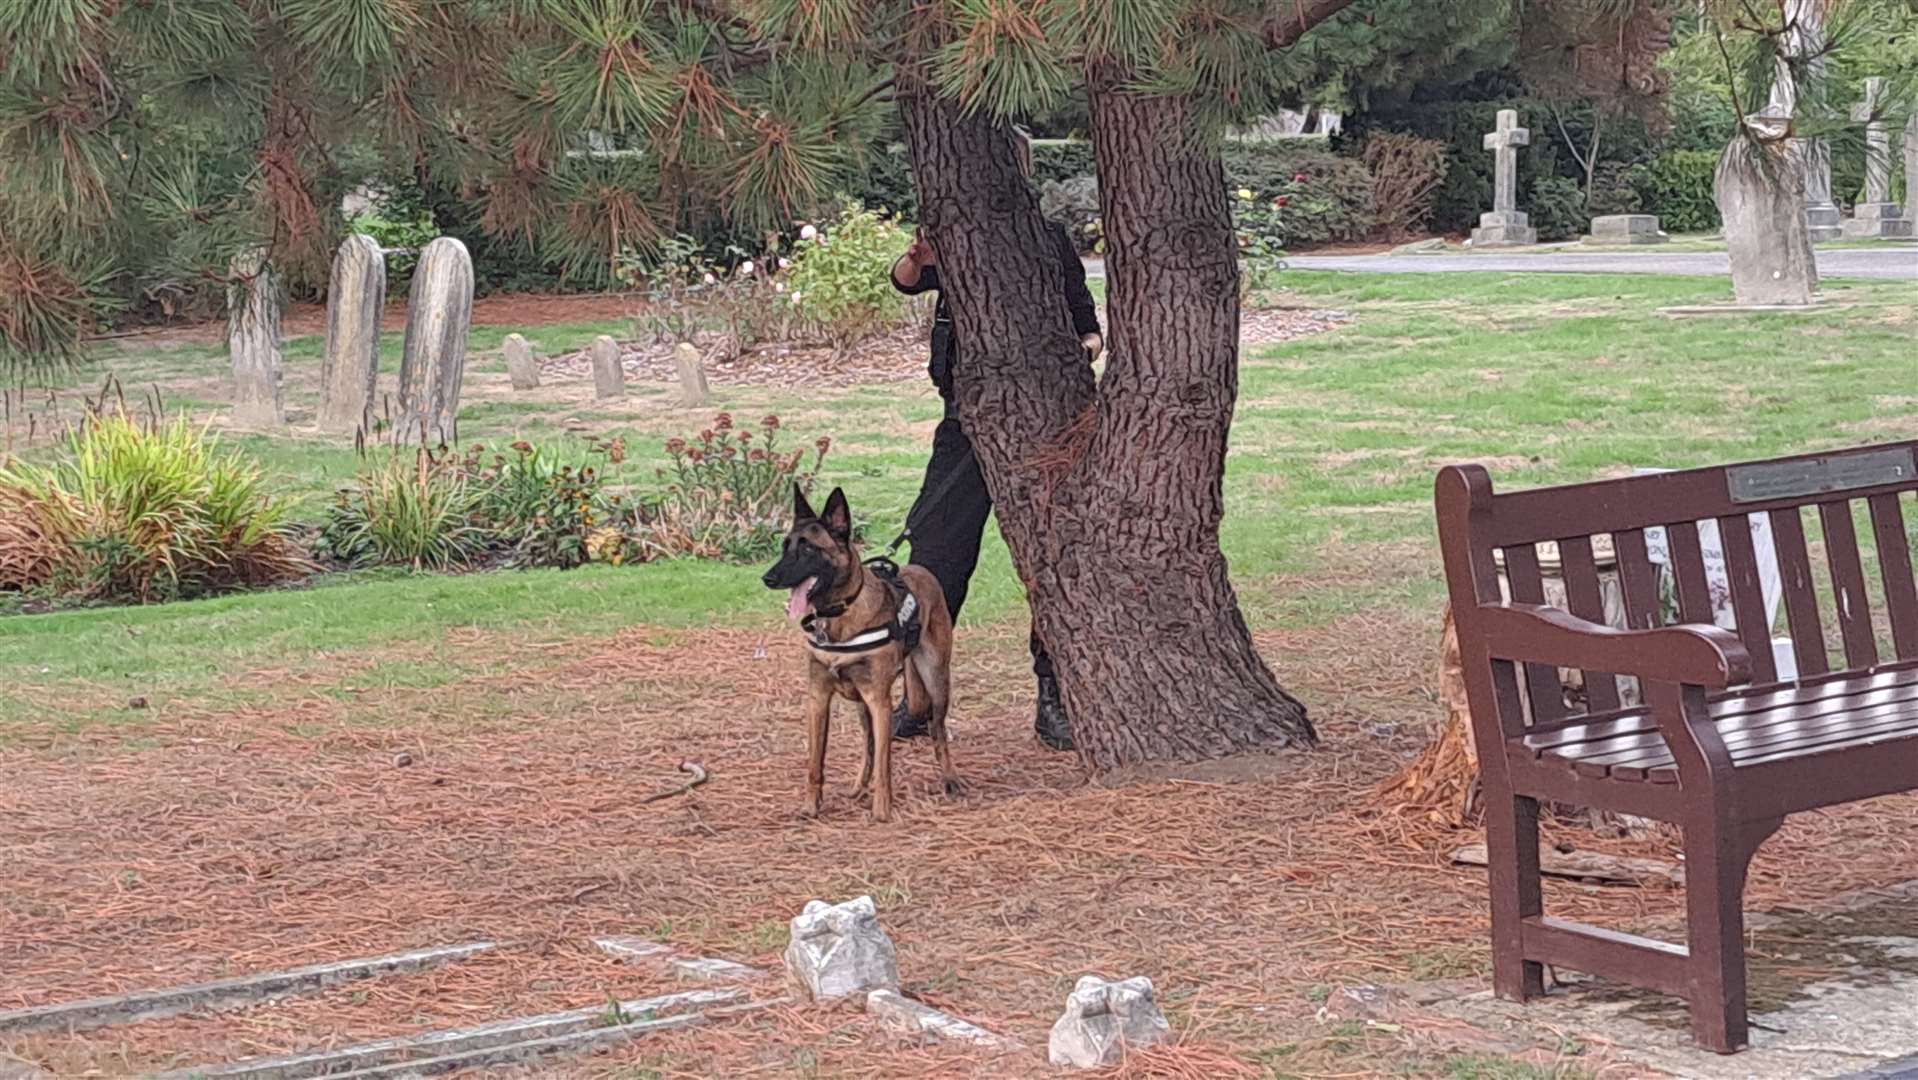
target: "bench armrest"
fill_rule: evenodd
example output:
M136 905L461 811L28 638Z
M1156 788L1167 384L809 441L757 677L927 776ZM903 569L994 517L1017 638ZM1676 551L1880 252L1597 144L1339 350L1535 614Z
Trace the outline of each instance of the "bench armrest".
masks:
M1721 689L1751 681L1751 657L1737 636L1715 625L1681 625L1648 630L1621 630L1585 620L1560 609L1530 604L1480 604L1473 617L1489 655L1500 659L1635 676L1653 681Z

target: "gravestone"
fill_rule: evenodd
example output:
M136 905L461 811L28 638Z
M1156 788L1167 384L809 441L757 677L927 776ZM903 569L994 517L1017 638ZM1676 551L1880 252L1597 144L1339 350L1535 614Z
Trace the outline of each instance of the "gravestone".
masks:
M370 426L368 419L376 394L380 345L380 331L386 288L385 259L375 239L358 233L342 242L333 261L329 285L325 350L322 363L321 394L318 422L323 431L348 431Z
M280 346L282 305L278 278L261 248L235 254L230 263L227 291L229 356L234 383L234 421L253 427L275 427L285 425L282 384L283 366Z
M537 389L540 384L539 367L527 340L517 332L506 336L502 345L512 389L522 391Z
M616 340L607 335L600 335L594 341L591 348L591 362L596 398L604 400L625 397L625 380L620 348Z
M1666 243L1670 237L1660 229L1658 217L1647 214L1621 214L1600 216L1592 219L1590 234L1583 238L1583 243L1597 245L1644 245Z
M1479 226L1472 231L1473 248L1526 245L1537 243L1536 230L1528 225L1528 215L1516 209L1517 175L1517 147L1529 145L1529 130L1518 126L1516 110L1505 109L1498 112L1496 130L1484 135L1483 146L1495 155L1495 188L1493 210L1481 215Z
M1907 221L1918 222L1918 109L1915 109L1904 130L1903 141L1903 156L1906 184L1906 196L1904 204Z
M1328 136L1340 135L1343 131L1343 113L1329 109L1320 109L1317 119L1316 130L1317 134Z
M1849 237L1865 238L1884 237L1899 238L1913 236L1912 222L1905 219L1903 210L1892 198L1892 172L1893 158L1889 123L1883 118L1885 79L1877 77L1865 79L1865 98L1853 109L1852 119L1864 123L1866 132L1865 199L1855 206L1852 219L1844 224L1844 234Z
M1129 1050L1141 1049L1167 1039L1171 1028L1155 1000L1153 983L1143 976L1112 982L1090 975L1080 978L1069 997L1065 1011L1050 1032L1048 1054L1051 1064L1084 1068L1096 1068L1120 1064Z
M426 245L412 278L399 383L401 440L420 438L428 445L451 445L456 439L456 424L471 317L474 280L471 258L464 244L452 237L441 237Z
M1727 245L1735 298L1740 305L1775 306L1800 306L1812 304L1818 280L1809 232L1804 222L1803 174L1789 146L1782 141L1761 142L1741 133L1731 139L1714 172L1714 196L1723 220L1723 232Z
M710 404L711 398L701 355L696 347L690 343L682 342L675 348L675 360L681 391L681 404L687 407L704 407Z
M1823 28L1823 0L1785 0L1783 16L1789 29L1782 42L1783 50L1775 59L1774 77L1767 107L1753 118L1762 122L1759 129L1776 129L1781 140L1799 111L1800 96L1791 61L1799 60L1809 67L1813 81L1823 76L1826 46ZM1793 138L1789 140L1788 156L1799 176L1804 219L1811 242L1824 242L1842 237L1842 216L1831 195L1830 147L1822 138Z
M801 914L792 919L785 961L791 981L812 1001L830 1001L858 995L862 999L873 990L898 990L899 980L895 947L877 920L875 904L869 895L835 905L819 900L808 901Z

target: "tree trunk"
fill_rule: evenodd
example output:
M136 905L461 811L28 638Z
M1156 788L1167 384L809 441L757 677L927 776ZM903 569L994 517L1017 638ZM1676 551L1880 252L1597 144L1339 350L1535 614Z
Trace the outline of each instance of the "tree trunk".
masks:
M1032 600L1038 629L1057 665L1080 752L1097 769L1158 760L1201 760L1254 749L1309 745L1316 739L1301 705L1284 692L1253 648L1218 543L1226 439L1236 393L1238 272L1218 153L1191 147L1181 100L1095 93L1093 121L1108 242L1109 369L1098 389L1072 330L1055 250L1002 127L924 94L901 94L925 221L960 341L956 397L999 511L1001 525Z

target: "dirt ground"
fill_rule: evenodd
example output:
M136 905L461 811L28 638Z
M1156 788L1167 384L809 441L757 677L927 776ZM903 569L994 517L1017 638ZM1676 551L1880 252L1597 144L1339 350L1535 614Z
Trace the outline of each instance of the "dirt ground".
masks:
M593 934L638 934L777 971L787 922L808 899L872 895L895 942L908 993L1037 1047L1079 974L1151 975L1181 1037L1177 1046L1133 1057L1125 1075L1253 1076L1282 1059L1285 1074L1361 1076L1431 1064L1409 1033L1351 1029L1318 1015L1331 988L1356 982L1483 978L1486 961L1483 872L1447 866L1444 855L1469 837L1381 806L1372 789L1425 743L1438 716L1420 627L1370 615L1308 633L1262 635L1260 647L1314 711L1324 748L1192 773L1089 783L1072 758L1040 751L1030 735L1020 642L1006 630L972 638L960 652L955 755L970 790L948 801L923 743L895 754L901 809L892 825L874 825L851 799L859 742L843 716L835 733L823 819L802 817L801 652L785 633L631 631L586 645L471 639L468 649L515 656L512 673L437 690L324 696L272 671L278 704L234 714L171 707L136 738L104 729L0 750L7 871L0 886L0 1010L480 938L511 944L483 958L221 1015L159 1020L77 1036L17 1038L0 1050L65 1075L120 1075L595 1004L659 991L659 975L608 961L584 942ZM784 1007L540 1069L543 1076L1031 1076L1039 1059L924 1044L882 1032L862 1014ZM1748 906L1761 910L1910 878L1918 856L1918 799L1898 798L1797 819L1758 856ZM1682 906L1678 892L1549 883L1551 911L1633 927L1670 920ZM1554 837L1583 846L1676 858L1665 841L1608 841L1563 828ZM637 799L677 784L680 760L700 761L713 778L689 795L644 805Z

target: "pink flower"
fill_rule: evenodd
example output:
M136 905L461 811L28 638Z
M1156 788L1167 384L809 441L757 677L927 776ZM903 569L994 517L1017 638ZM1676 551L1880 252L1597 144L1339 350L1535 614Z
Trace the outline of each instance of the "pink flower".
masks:
M1295 174L1294 181L1301 183L1305 182L1309 178L1305 172L1300 172Z
M1275 199L1275 204L1280 207L1283 207L1289 204L1289 196L1281 195Z

